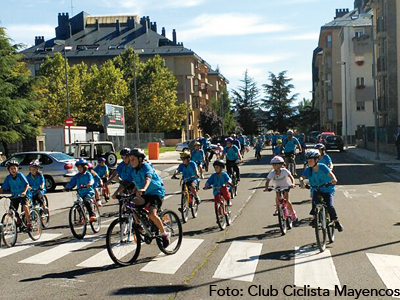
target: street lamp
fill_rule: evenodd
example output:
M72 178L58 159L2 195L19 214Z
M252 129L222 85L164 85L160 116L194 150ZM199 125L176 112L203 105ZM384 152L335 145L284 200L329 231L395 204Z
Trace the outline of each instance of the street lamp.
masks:
M344 75L345 73L344 80L345 83L344 88L345 86L344 101L344 121L345 127L344 125L345 131L345 147L347 150L348 146L348 131L347 112L347 75L346 62L342 61L338 61L337 63L344 66Z
M139 118L138 105L137 92L136 73L136 53L134 49L133 48L134 58L134 82L135 100L135 104L136 122L136 136L139 149L140 148L140 144L139 125ZM143 52L143 49L141 49L140 52Z
M187 75L189 76L185 76L184 81L184 89L185 99L187 106L187 110L186 127L186 140L189 140L190 133L189 126L189 114L190 110L189 109L190 103L189 98L187 94L187 80L190 80L194 78L194 76L192 75Z
M65 67L66 85L66 92L67 110L67 114L68 118L70 118L70 114L69 95L68 80L67 67L66 48L66 41L64 40L56 40L53 42L57 45L63 46L64 56ZM70 146L71 144L71 131L70 126L68 126L69 144Z
M379 122L378 112L377 99L377 94L376 69L376 55L375 48L374 27L374 17L375 16L371 15L371 24L372 28L371 30L371 34L373 53L373 72L372 77L373 75L374 89L374 97L373 101L374 113L375 136L375 152L376 156L375 159L378 160L380 159L379 150L378 130Z

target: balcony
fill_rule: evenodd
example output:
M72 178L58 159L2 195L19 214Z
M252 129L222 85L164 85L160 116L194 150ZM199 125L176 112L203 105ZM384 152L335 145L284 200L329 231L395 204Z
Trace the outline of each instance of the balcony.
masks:
M377 71L380 72L386 72L387 70L387 58L384 56L382 56L377 59Z
M356 86L356 91L355 95L356 101L362 102L360 101L366 101L374 99L374 90L373 86L359 85L360 86Z
M386 28L386 24L385 20L383 16L379 17L378 17L376 21L376 29L377 33L381 33L386 31L387 30Z
M388 104L387 97L383 96L379 96L381 97L378 97L377 101L378 109L379 112L386 112L388 107Z
M372 53L373 47L372 41L369 35L361 35L363 36L354 37L352 38L354 45L354 51L355 55L360 56L361 56L366 53Z

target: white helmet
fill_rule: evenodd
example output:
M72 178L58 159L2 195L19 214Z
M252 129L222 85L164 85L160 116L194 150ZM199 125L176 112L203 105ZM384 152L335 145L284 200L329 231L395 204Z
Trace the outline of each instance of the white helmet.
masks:
M280 156L276 155L278 156L273 157L270 162L272 164L284 164L284 159Z
M286 134L289 135L293 135L294 132L292 130L288 130Z

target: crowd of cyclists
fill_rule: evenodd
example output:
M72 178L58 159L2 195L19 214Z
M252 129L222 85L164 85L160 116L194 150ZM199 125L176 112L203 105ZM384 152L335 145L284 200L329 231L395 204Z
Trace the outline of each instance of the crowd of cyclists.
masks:
M192 193L197 204L201 202L198 192L200 179L204 179L204 170L206 161L211 161L216 156L213 166L215 171L206 181L204 189L213 188L213 194L215 198L222 196L230 207L232 203L229 193L232 174L235 173L237 182L241 177L239 165L243 162L243 157L250 147L254 147L256 157L260 155L265 146L272 146L273 157L270 163L274 169L268 174L264 191L268 191L271 183L278 187L287 188L284 197L293 220L298 217L290 202L290 188L295 188L296 171L293 175L285 166L290 162L295 162L296 152L305 163L304 172L299 177L301 186L304 187L304 179L308 179L311 188L312 208L310 214L315 216L315 206L322 198L326 203L330 217L339 231L343 231L343 227L339 220L334 205L334 195L337 179L333 172L333 163L323 144L318 144L306 152L305 138L303 134L296 137L291 129L284 134L276 133L251 137L240 134L234 134L225 139L226 146L217 145L216 149L211 149L211 138L208 134L197 140L192 151L186 150L179 154L182 162L174 172L173 178L181 172L185 183ZM94 198L101 207L100 193L104 193L104 198L107 202L110 197L115 200L120 193L132 195L135 206L147 208L149 218L158 229L163 241L164 247L168 246L169 238L157 213L161 207L165 196L165 189L164 182L152 165L146 159L146 153L141 149L137 148L131 149L125 148L120 151L122 160L111 175L104 158L100 158L96 167L84 159L76 160L77 173L65 187L65 191L76 188L79 195L83 200L89 214L90 222L96 222L96 217L89 202ZM16 160L7 161L7 169L9 174L4 180L0 193L11 192L12 198L11 205L17 210L20 204L25 214L26 222L28 229L32 227L29 213L32 206L38 203L44 206L43 197L46 191L44 179L39 161L35 160L30 165L30 172L28 176L19 171L19 164ZM108 184L118 178L121 184L111 196ZM278 193L275 205L278 209ZM310 224L315 226L314 221Z

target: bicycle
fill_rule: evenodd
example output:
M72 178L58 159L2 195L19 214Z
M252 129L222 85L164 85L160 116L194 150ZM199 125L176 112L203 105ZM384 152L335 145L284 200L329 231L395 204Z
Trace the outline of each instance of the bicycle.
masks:
M319 194L320 203L316 204L315 225L315 230L317 245L321 253L326 249L327 237L328 236L329 243L334 243L335 226L335 222L331 221L327 206L323 198ZM330 183L329 183L316 187L312 187L319 193L321 193L320 189L323 187L327 187L333 185ZM311 187L308 183L305 187L309 190Z
M257 161L260 161L261 159L261 150L257 150L256 148L256 153L255 154Z
M274 190L278 193L278 197L279 205L277 211L278 209L278 218L280 230L282 235L285 235L287 231L288 228L289 230L293 228L293 221L291 215L288 213L287 202L284 197L284 192L288 191L291 189L289 188L273 187L275 188L269 188L268 191L270 192Z
M286 154L285 155L285 162L287 166L287 168L294 177L296 173L295 164L295 154L293 153L288 153Z
M231 205L227 205L226 201L229 199L225 199L222 193L220 191L219 193L219 202L216 198L218 197L214 197L214 205L217 223L219 227L222 231L225 230L226 226L230 226L232 222L231 211ZM208 187L204 187L204 189L209 189Z
M237 180L236 174L233 169L233 165L228 171L228 175L230 176L231 180L231 190L230 188L231 199L234 199L235 196L237 196L238 181ZM238 162L237 165L239 164Z
M39 214L34 208L30 210L30 216L32 225L32 229L28 229L25 219L25 213L22 208L22 211L20 215L14 207L11 201L8 211L3 216L1 222L3 226L2 231L2 239L5 245L10 248L14 246L16 242L18 237L18 233L28 233L29 237L34 241L36 241L40 239L42 232L42 228ZM12 199L15 197L9 196L1 196L0 199Z
M90 204L93 211L97 220L93 222L89 221L89 214L87 210L82 197L78 193L79 189L73 189L76 193L76 199L73 205L70 209L69 214L69 225L71 232L75 238L79 239L83 239L86 234L88 221L92 230L94 233L98 233L101 228L101 217L99 209L97 204L94 198L91 199Z
M199 204L195 201L194 196L190 189L189 189L187 185L187 181L182 178L180 183L182 191L181 194L181 205L180 209L179 209L182 215L182 219L183 223L187 223L188 221L189 216L189 211L190 209L193 217L194 218L196 218L198 214L198 210ZM196 189L198 192L199 188L199 184L196 185ZM178 177L174 176L173 175L172 179L179 179Z
M106 240L107 250L110 257L114 263L123 266L132 265L137 259L141 249L141 243L150 244L155 238L158 247L164 254L169 255L176 253L179 249L181 245L183 236L181 224L179 218L173 211L167 210L162 210L159 208L157 213L163 224L164 228L170 239L170 245L164 249L162 237L158 229L148 218L148 212L143 206L137 207L134 203L132 197L128 195L117 196L119 203L119 217L111 223L107 231Z
M38 202L34 204L34 207L38 212L41 218L41 223L43 228L47 228L50 218L49 203L48 199L46 195L43 195L43 203L41 206ZM35 195L36 194L40 192L40 190L35 191Z

